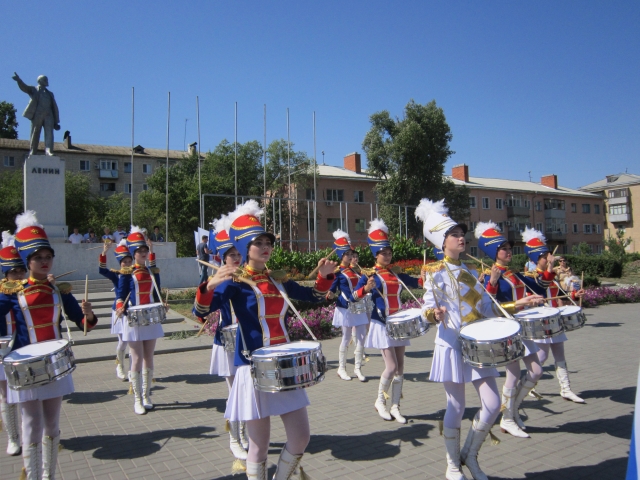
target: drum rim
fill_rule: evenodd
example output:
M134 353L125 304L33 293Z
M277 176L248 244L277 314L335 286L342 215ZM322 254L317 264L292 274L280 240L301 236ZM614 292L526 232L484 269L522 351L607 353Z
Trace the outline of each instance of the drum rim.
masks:
M42 354L38 356L30 356L31 359L40 357L45 356L53 355L63 350L67 349L71 349L71 343L66 339L61 339L53 339L29 344L14 350L4 357L3 356L3 360L8 358L13 352L17 352L22 349L34 345L39 345L46 344L50 342L66 342L62 346L55 350ZM25 359L11 361L10 364L18 364L23 363Z
M313 351L317 352L318 351L322 352L321 346L318 346L311 349L308 349L304 351L296 352L270 353L272 354L256 354L257 351L263 348L271 348L269 347L262 347L259 349L254 350L251 354L252 360L257 355L259 360L262 360L273 357L294 356L303 356L308 354Z

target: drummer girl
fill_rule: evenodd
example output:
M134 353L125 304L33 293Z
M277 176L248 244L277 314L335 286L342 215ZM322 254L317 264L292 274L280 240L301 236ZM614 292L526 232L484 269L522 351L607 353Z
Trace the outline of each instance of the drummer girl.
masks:
M359 313L349 312L349 305L357 301L354 297L354 290L359 281L360 277L351 267L354 250L352 248L348 234L339 229L333 233L335 241L334 245L337 255L342 260L331 288L332 293L338 292L333 320L333 326L342 328L342 341L339 348L339 367L337 374L342 379L350 382L351 378L346 371L346 355L352 336L352 332L355 328L356 347L355 352L355 366L354 373L361 382L366 380L361 371L363 359L364 342L368 320L366 311Z
M125 314L128 306L139 306L162 302L160 296L160 275L155 263L155 255L152 250L153 246L151 241L146 240L139 227L133 225L131 231L127 238L127 247L135 263L132 267L121 269L121 273L116 291L116 313L119 317ZM131 325L122 318L122 339L129 343L131 362L130 380L134 396L134 413L139 414L145 414L147 410L153 409L153 405L150 400L150 392L153 375L153 359L156 339L164 336L163 329L161 323L155 323L143 326ZM145 266L148 259L149 267ZM164 304L166 310L169 306Z
M392 250L388 236L388 229L383 220L379 219L373 219L370 224L368 231L368 243L376 262L374 269L364 270L353 296L354 300L362 300L366 294L371 293L374 306L371 316L371 324L365 344L365 348L375 348L380 349L385 363L385 369L381 375L378 390L378 394L374 406L381 418L388 420L396 419L399 423L406 423L406 419L400 414L399 405L402 394L404 362L405 347L410 345L410 340L397 340L388 336L385 328L387 317L400 311L400 299L402 288L402 281L408 288L421 288L421 281L405 274L393 272L389 267L392 260ZM386 398L390 386L392 390L390 409L386 406Z
M64 314L82 330L87 322L87 330L92 328L98 322L89 302L83 302L81 307L70 292L72 287L68 284L53 285L47 280L53 266L54 252L42 227L38 222L33 211L27 211L16 218L17 232L15 238L15 247L31 274L27 281L4 282L0 300L0 318L12 312L15 319L16 336L13 350L34 344L62 338L62 320ZM67 375L42 386L18 390L8 389L8 404L20 404L22 419L22 430L24 473L28 480L37 480L54 477L60 436L59 423L62 397L74 391L72 375Z
M214 336L210 369L210 374L224 377L230 394L234 381L236 370L234 363L234 352L226 350L222 341L222 329L238 322L228 301L220 305L220 319ZM227 214L213 222L214 232L210 235L209 250L220 257L222 264L240 268L242 261L242 257L229 238L228 231L230 224ZM230 448L233 455L240 460L246 460L247 456L248 441L245 436L245 422L227 421L230 438ZM196 304L196 312L201 311L209 312L209 305L202 305Z
M303 287L292 281L278 282L271 277L266 269L266 265L272 253L275 236L265 231L257 217L264 212L254 200L249 200L230 214L231 225L228 233L234 245L247 263L245 269L247 278L254 282L255 286L234 280L232 276L236 270L235 265L226 265L220 268L207 284L202 284L196 294L196 314L201 316L231 301L239 323L234 364L237 368L235 378L225 414L230 421L246 421L249 440L249 450L247 458L247 477L251 479L266 480L271 416L280 416L284 424L287 440L281 452L274 478L278 480L290 479L298 465L310 438L309 422L306 408L309 402L305 389L269 393L256 390L251 376L250 361L241 353L245 351L249 355L259 348L286 343L290 341L286 326L288 306L282 295L302 300L318 302L323 301L333 281L336 263L323 259L318 263L319 273L314 287Z
M126 244L126 239L122 239L116 248L114 254L120 265L121 270L113 270L107 269L107 259L106 254L112 242L104 242L103 252L99 255L99 273L110 280L113 284L115 289L117 289L120 275L124 272L130 272L130 268L133 260ZM116 352L116 373L118 378L124 381L127 377L124 372L124 362L127 343L122 337L123 325L127 320L116 315L116 299L112 307L112 312L111 333L118 335L118 342Z
M15 292L16 287L20 288L21 282L26 277L26 267L14 245L14 237L7 231L2 233L2 248L0 252L0 263L4 277L0 282L0 293L10 295ZM7 454L13 456L19 455L21 451L19 432L21 427L17 404L7 404L7 383L5 373L0 361L0 403L2 422L7 431L8 439ZM0 319L0 337L12 336L15 329L15 314L13 310L5 315L5 319Z
M512 258L512 245L502 234L494 222L481 222L476 226L475 233L480 250L495 262L484 281L487 291L501 303L514 301L526 297L536 283L534 279L509 270L508 266ZM533 388L543 373L537 354L539 349L535 341L522 339L525 349L525 355L523 359L527 372L525 377L520 381L520 361L515 361L506 366L506 378L502 393L502 407L503 413L500 425L502 431L517 437L528 438L528 434L523 431L525 427L518 413L519 406L524 398Z
M542 233L534 229L526 228L522 235L525 246L525 252L532 262L536 263L537 269L529 275L536 279L533 289L536 293L547 298L559 297L560 289L554 281L555 275L554 268L555 258L547 246L545 237ZM558 335L546 339L534 340L539 348L538 355L540 363L544 365L551 349L555 361L556 373L561 389L561 395L564 399L578 403L585 403L583 399L576 395L571 389L565 357L564 344L567 339L566 334L563 332ZM555 308L562 306L558 299L546 301L550 306ZM579 298L584 294L584 290L572 291L572 298Z
M416 210L416 217L424 222L423 231L426 238L437 246L442 246L445 258L430 265L426 272L423 316L430 322L438 325L433 359L429 380L443 383L447 398L443 429L447 456L446 478L450 480L462 480L466 478L461 469L461 463L465 463L475 480L487 478L478 465L477 455L500 410L500 398L495 379L499 374L496 368L474 368L464 362L458 336L462 326L485 317L501 316L501 312L476 279L477 272L472 272L458 258L465 250L465 240L466 226L456 222L448 216L448 210L444 205L444 200L434 202L423 198ZM460 429L465 407L465 384L472 382L480 399L481 407L474 419L462 452L460 450ZM540 297L532 297L501 305L507 310L515 311L516 307L537 303Z

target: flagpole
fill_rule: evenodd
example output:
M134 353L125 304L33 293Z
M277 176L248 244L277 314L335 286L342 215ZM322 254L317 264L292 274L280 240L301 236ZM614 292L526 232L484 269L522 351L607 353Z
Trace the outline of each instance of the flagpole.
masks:
M237 102L235 102L235 120L234 139L235 137L234 144L234 193L235 197L234 200L234 204L237 205L238 188L237 187Z
M291 176L290 153L290 131L289 112L289 108L287 108L287 149L288 171L288 196L287 200L289 213L289 223L290 251L293 251L292 244L292 224L291 191Z
M197 159L198 163L198 177L200 214L200 222L201 228L204 228L204 215L202 201L201 175L201 170L200 147L200 131L199 108L199 97L196 95L197 119L198 141Z
M133 225L133 181L134 159L134 130L135 108L135 91L133 86L132 89L132 114L131 147L131 156L130 185L130 224Z
M169 242L168 241L169 225L168 219L169 213L169 153L170 131L170 92L168 92L168 106L167 129L167 151L165 171L166 176L165 181L165 241Z
M314 247L317 252L317 191L316 170L317 170L316 147L316 114L314 110L313 115L313 130L314 152L314 213Z

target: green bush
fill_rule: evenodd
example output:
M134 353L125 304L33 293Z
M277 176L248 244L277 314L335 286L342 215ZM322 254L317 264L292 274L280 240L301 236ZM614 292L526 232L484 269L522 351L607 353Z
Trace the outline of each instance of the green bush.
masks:
M561 255L567 260L575 275L580 276L584 271L585 277L585 285L587 281L587 277L593 277L593 281L597 281L597 277L618 278L622 275L622 263L606 255ZM510 266L513 270L520 271L524 271L525 265L528 259L524 253L517 255L513 255L512 261ZM493 262L487 261L487 265Z

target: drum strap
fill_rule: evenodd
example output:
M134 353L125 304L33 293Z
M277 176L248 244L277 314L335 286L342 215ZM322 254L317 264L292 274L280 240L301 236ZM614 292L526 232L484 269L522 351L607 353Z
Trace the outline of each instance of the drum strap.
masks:
M242 329L242 325L238 322L238 330L241 338L243 349L241 353L248 361L251 361L251 356L250 352L247 347L246 344L243 333Z
M64 308L64 307L60 293L57 286L53 286L57 294L58 298L60 302L60 306L64 321L65 321L65 325L69 343L73 345L73 339L72 341L71 333L68 320L68 317ZM85 321L87 321L86 316L85 317Z
M314 341L318 341L316 337L299 312L296 308L292 303L287 294L282 284L274 280L270 276L270 278L273 283L278 289L280 292L282 297L305 327Z

